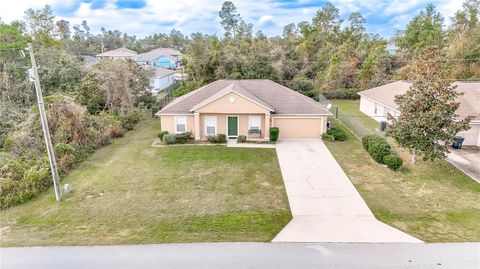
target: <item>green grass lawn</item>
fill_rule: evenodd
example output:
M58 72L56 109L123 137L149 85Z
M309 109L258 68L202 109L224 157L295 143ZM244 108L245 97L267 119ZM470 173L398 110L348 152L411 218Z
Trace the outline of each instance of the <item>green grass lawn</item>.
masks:
M149 147L159 126L159 120L146 119L140 122L134 131L129 132L122 138L115 140L113 144L99 150L61 181L71 184L74 191L61 202L55 202L53 188L25 204L1 211L1 246L63 245L131 244L138 243L225 241L270 241L290 220L291 216L275 150L267 149L229 148L221 146L195 146L156 148Z
M415 165L409 164L410 156L408 152L396 146L393 141L389 139L394 151L400 155L404 161L404 166L398 171L392 171L385 166L375 162L363 148L361 142L340 122L333 120L335 126L346 130L348 134L348 140L343 142L326 142L327 146L363 197L377 218L427 242L480 241L480 185L445 161L427 162L420 161ZM358 115L358 101L345 100L339 101L334 99L333 103L340 106L343 111ZM370 118L364 118L365 122Z

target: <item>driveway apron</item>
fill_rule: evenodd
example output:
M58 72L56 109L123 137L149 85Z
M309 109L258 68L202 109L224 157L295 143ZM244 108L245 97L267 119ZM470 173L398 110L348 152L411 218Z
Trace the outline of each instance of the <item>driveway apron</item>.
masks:
M274 238L273 242L423 242L399 230L377 220L351 182L324 144L320 139L282 139L276 146L280 166L286 189L293 218L281 232Z

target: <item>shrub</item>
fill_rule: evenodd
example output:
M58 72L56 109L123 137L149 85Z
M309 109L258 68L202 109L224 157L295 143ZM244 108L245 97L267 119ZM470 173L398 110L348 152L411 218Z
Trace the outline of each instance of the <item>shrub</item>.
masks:
M237 139L237 143L245 143L247 139L248 138L244 135L239 135Z
M226 143L227 141L226 135L224 134L219 134L217 135L218 141L218 143Z
M323 140L333 142L335 139L333 135L327 133L323 133L321 137Z
M279 128L277 127L271 127L269 130L270 134L269 138L271 142L276 142L278 140L279 134Z
M190 140L193 140L193 136L191 132L183 132L185 133L176 134L176 143L181 144L183 144Z
M176 138L178 137L174 134L165 134L162 138L162 142L165 144L175 144L176 142Z
M217 134L219 135L212 136L208 136L207 139L209 142L214 143L226 143L226 135L224 134Z
M207 139L209 142L214 143L218 143L218 136L214 135L212 136L208 136Z
M135 108L131 109L125 114L120 117L122 123L122 127L126 129L127 130L133 130L133 126L142 119L142 116L139 110Z
M162 141L163 141L163 136L167 134L169 134L169 132L167 131L161 131L157 133L157 137Z
M390 146L383 138L382 140L374 141L368 145L368 150L369 153L375 161L379 163L383 163L383 157L390 154Z
M347 138L345 131L341 129L337 128L330 128L327 132L327 134L333 136L334 140L343 141L345 141Z
M377 135L375 135L371 134L373 135L368 135L362 138L362 144L364 148L364 149L368 151L369 147L370 144L376 141L383 141L385 140L381 137Z
M399 156L391 154L387 155L386 154L383 158L383 163L385 163L389 169L396 170L398 169L403 165L403 161Z

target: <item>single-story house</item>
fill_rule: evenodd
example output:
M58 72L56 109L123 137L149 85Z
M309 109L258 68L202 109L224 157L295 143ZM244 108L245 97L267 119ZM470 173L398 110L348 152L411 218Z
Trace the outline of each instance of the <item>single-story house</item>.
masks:
M278 127L280 131L279 138L319 138L327 129L327 116L332 114L323 105L304 95L270 80L218 80L176 99L155 114L160 117L161 125L161 130L173 133L192 132L196 140L203 140L212 135L225 134L232 139L243 134L250 139L269 139L269 127Z
M159 67L149 66L145 66L143 67L149 70L150 70L152 76L151 78L150 85L152 93L155 95L162 91L171 85L175 82L175 71L172 70Z
M140 65L148 65L166 68L177 68L180 64L181 53L177 50L170 48L158 48L146 53L139 54L139 55L133 58L135 62Z
M378 121L385 121L389 113L394 117L399 115L398 106L394 100L396 95L400 95L405 94L412 84L407 81L397 81L392 83L391 83L359 92L360 98L360 111ZM465 138L463 145L473 145L480 146L480 82L468 82L459 81L452 83L458 87L456 87L456 91L463 93L456 100L461 104L456 112L459 117L463 118L469 116L473 116L476 118L470 122L470 129L461 133L457 134Z
M96 55L96 57L103 59L103 58L120 59L131 59L137 56L137 52L134 51L126 48L118 48L116 49L104 52L100 54Z

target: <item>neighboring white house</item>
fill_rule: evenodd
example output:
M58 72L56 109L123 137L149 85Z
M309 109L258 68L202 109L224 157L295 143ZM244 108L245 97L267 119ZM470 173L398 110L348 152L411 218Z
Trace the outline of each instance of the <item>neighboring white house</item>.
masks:
M149 66L144 66L144 68L151 70L152 75L150 83L151 90L154 95L155 95L162 91L171 85L175 82L175 71L159 67Z
M412 84L406 81L397 81L388 84L366 90L358 93L360 96L360 111L376 120L378 122L387 120L387 116L389 113L393 116L397 116L401 113L398 110L398 105L394 102L395 96L405 94ZM480 146L480 82L466 82L458 81L453 83L456 87L456 91L463 93L456 100L461 104L456 112L459 117L463 118L469 116L473 116L475 117L470 123L471 128L468 130L457 134L465 138L464 145L473 145Z
M134 51L126 48L120 48L112 50L96 55L96 57L103 59L103 58L120 59L131 59L136 56L137 56L137 52Z

